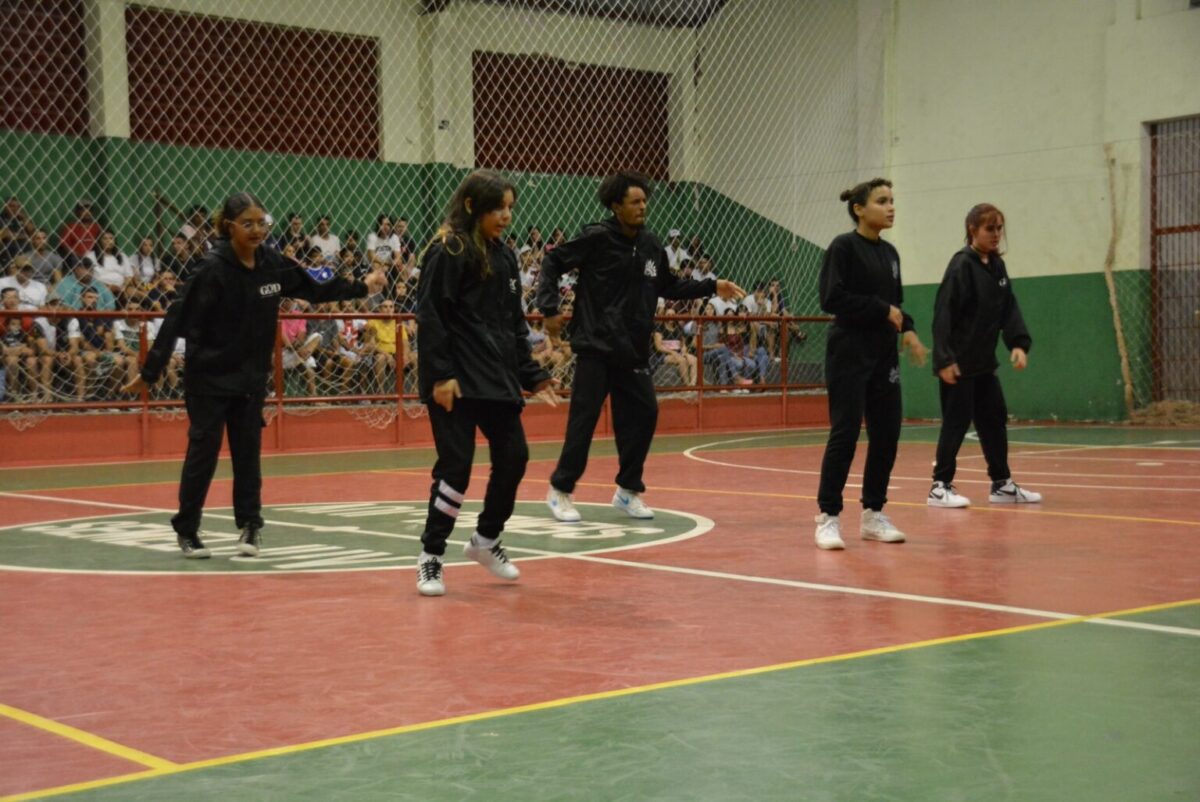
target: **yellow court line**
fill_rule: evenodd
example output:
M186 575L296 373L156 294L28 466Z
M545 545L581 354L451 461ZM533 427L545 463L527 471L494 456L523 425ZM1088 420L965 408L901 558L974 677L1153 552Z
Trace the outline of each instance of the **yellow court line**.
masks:
M0 703L0 715L50 733L60 736L105 753L157 770L175 770L179 764L117 743L96 735L45 717Z
M1068 619L1030 624L946 637L758 667L575 696L518 706L279 747L180 764L171 764L148 771L62 786L1 798L0 802L16 802L93 789L256 760L290 755L341 745L548 710L580 704L771 673L811 666L841 662L926 648L1084 623L1092 619L1109 618L1176 608L1200 604L1200 599L1186 600L1073 617Z

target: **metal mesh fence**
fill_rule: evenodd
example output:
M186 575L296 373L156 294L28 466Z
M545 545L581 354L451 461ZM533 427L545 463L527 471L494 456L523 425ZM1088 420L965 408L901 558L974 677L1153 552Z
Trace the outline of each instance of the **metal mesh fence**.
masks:
M20 286L21 305L81 307L85 288L96 288L95 308L134 313L163 310L211 242L210 215L232 191L254 191L274 218L273 243L297 259L361 276L374 264L388 270L389 289L363 303L295 311L318 313L413 312L417 253L433 234L454 186L470 168L490 166L514 177L519 195L509 244L518 251L529 286L546 251L605 213L594 197L599 177L616 169L641 169L656 180L649 225L670 244L673 264L686 275L712 273L761 292L745 313L818 315L815 290L821 240L845 227L831 198L867 163L880 164L879 148L860 132L880 128L883 47L863 48L864 29L882 43L882 27L853 4L684 0L450 2L244 3L231 0L14 0L3 5L5 92L0 109L0 167L4 174L3 261L16 276L27 259L36 287ZM272 390L309 397L358 398L396 387L397 366L384 364L379 334L363 318L285 326L286 386ZM118 316L104 335L84 326L106 356L67 357L35 337L42 317L13 366L8 403L120 401L117 387L135 362L134 328ZM823 327L772 324L769 331L742 324L748 363L739 380L778 381L781 331L790 332L793 363L816 364L823 345ZM668 351L658 358L663 385L696 383L687 356ZM570 385L573 358L543 342L534 324L535 355ZM178 398L181 351L154 398ZM847 51L874 54L849 73L841 65ZM410 351L420 347L412 322L403 325ZM667 330L659 339L673 349L686 340ZM671 310L702 315L701 304Z

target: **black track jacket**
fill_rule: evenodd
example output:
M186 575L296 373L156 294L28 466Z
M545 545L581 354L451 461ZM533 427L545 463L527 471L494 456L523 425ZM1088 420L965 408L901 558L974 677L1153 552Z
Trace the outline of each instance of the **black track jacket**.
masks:
M1024 322L1003 261L998 255L991 255L987 264L983 263L978 253L968 246L958 252L952 257L936 296L933 325L933 367L934 373L956 362L964 378L986 374L997 370L996 347L1001 332L1007 349L1021 348L1028 352L1032 342Z
M683 280L671 272L665 250L657 237L643 227L632 240L625 236L615 218L586 226L578 237L553 249L543 260L536 297L537 308L546 316L558 315L560 302L559 278L572 269L578 269L573 316L567 327L572 350L581 356L598 357L617 367L643 368L648 365L654 317L658 298L679 299L707 297L716 293L716 280Z
M489 275L483 278L478 263L468 259L460 240L451 235L446 242L435 242L423 253L417 291L419 390L422 401L431 403L434 383L454 378L458 381L463 398L500 401L523 405L522 388L531 392L551 376L533 360L521 298L522 290L516 258L511 249L500 243L488 243Z
M835 316L834 325L844 329L896 334L888 317L890 305L902 308L903 294L899 254L893 245L881 239L871 240L854 231L835 237L824 255L819 278L820 308ZM902 332L914 330L913 319L903 312Z
M265 245L256 249L254 270L241 264L227 241L221 241L203 257L192 277L185 284L178 298L169 306L165 319L141 369L141 375L149 384L157 381L172 354L177 337L185 337L184 391L204 395L246 395L264 392L275 345L279 305L282 297L301 298L315 303L366 296L367 288L363 282L334 278L322 284L300 265Z

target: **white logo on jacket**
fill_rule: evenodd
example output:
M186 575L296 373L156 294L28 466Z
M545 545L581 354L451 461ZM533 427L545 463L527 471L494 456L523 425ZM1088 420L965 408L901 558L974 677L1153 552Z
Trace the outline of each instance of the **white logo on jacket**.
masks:
M888 379L890 383L894 384L899 382L900 378L899 368L894 367L890 370Z
M657 268L655 262L652 260L647 260L645 264L644 275L647 277L655 278L657 275Z
M1002 277L999 281L999 286L1002 287L1006 287L1008 282L1006 277Z
M516 278L510 278L509 285L510 293L514 295L517 291L517 285L518 283Z
M898 280L899 274L899 269L898 262L893 260L891 264L892 268L893 278Z
M260 296L267 297L277 295L281 292L281 283L270 283L259 286Z

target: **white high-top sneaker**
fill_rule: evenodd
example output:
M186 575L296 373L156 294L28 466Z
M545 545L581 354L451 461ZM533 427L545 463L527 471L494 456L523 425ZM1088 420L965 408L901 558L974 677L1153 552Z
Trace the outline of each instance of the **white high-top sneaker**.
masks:
M815 541L818 548L825 550L841 550L845 548L845 544L841 537L839 517L823 513L815 517L817 525L815 532Z
M639 519L654 519L654 513L641 499L639 493L618 487L613 496L612 504L616 509L624 511L631 517Z
M464 548L464 553L466 557L486 567L493 575L506 580L514 581L520 577L520 570L509 561L506 551L498 540L491 547L485 547L477 542L478 535L473 535Z
M897 543L906 541L906 535L898 529L882 511L864 510L861 521L860 528L861 537L865 540L872 540L890 543Z
M581 522L581 515L573 505L571 495L558 490L551 485L547 497L547 504L555 519L562 522Z

